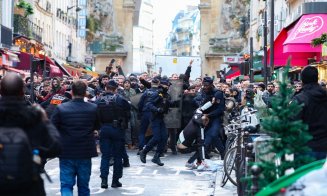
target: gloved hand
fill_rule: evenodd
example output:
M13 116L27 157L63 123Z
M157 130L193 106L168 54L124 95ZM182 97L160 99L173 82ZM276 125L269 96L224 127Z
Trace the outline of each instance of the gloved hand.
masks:
M164 112L163 108L158 108L157 111L159 113L163 113Z

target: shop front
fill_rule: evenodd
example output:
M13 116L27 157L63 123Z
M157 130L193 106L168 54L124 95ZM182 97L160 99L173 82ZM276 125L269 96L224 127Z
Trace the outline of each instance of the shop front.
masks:
M22 36L16 36L18 37L14 37L13 42L15 46L19 47L19 51L20 51L18 55L20 61L15 68L27 72L29 72L31 65L31 56L33 62L37 62L39 63L35 63L36 67L36 72L41 75L44 75L48 77L62 77L65 73L66 72L56 65L54 61L47 56L45 54L45 50L43 44L35 40L27 38L28 37Z
M274 67L286 66L288 58L290 58L290 66L296 66L303 67L312 63L320 62L321 58L321 46L317 47L313 47L311 44L312 39L316 38L321 36L321 34L326 32L327 26L326 22L327 20L327 14L304 14L297 20L287 27L281 30L281 31L274 41ZM270 64L270 50L268 50L268 64Z
M0 50L0 75L4 75L8 72L14 72L20 74L23 78L28 77L30 73L22 70L17 69L16 67L20 60L19 59L18 55L14 52L7 49L2 49L4 50Z

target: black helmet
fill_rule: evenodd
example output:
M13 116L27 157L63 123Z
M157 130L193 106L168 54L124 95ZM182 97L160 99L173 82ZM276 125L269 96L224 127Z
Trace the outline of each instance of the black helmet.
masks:
M249 125L245 127L244 126L243 131L247 132L246 131L250 133L250 134L258 132L257 131L257 127L256 127L252 125Z

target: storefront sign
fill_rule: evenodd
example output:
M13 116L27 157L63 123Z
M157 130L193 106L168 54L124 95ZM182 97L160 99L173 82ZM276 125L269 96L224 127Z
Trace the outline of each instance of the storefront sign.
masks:
M239 56L224 56L223 59L224 59L224 63L238 63L244 61L244 58Z

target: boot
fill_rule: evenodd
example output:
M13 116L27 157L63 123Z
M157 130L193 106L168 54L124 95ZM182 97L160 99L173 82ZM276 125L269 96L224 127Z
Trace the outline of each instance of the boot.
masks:
M102 182L101 183L101 188L107 189L108 187L108 182L107 178L101 178Z
M162 166L165 164L163 163L162 163L159 156L161 155L158 153L156 153L153 158L152 161L152 162L157 164L157 165Z
M140 150L140 159L142 163L146 163L146 153L143 149L141 152Z
M123 167L126 167L124 168L129 167L130 167L129 159L125 159L124 161L123 159Z
M122 187L122 183L120 182L118 181L120 180L113 180L111 186L113 188L115 188Z

